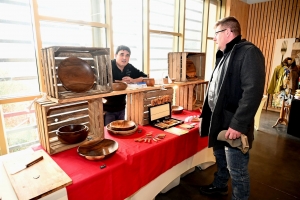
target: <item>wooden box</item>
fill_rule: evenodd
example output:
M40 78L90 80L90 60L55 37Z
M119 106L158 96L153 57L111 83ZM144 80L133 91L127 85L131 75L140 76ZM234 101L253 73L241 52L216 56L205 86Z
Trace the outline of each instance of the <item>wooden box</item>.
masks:
M112 73L111 62L109 52L109 48L80 47L55 46L42 49L42 60L43 72L46 88L47 95L53 98L60 99L64 99L85 96L97 94L102 93L107 93L112 91ZM89 91L83 92L78 93L66 90L63 86L62 82L59 80L57 72L58 66L60 62L67 58L73 56L77 57L87 62L91 67L94 73L95 77L95 81L93 87Z
M59 127L70 124L83 124L89 127L89 133L88 137L101 137L101 132L93 130L92 123L90 123L91 112L89 108L89 102L87 101L78 102L61 104L48 101L40 102L36 101L35 104L35 111L37 120L37 124L40 141L41 146L51 155L77 146L81 143L73 144L64 144L59 141L56 135L56 131ZM94 110L99 116L99 110L95 109Z
M169 53L168 54L168 72L171 79L175 79L175 81L179 82L183 82L193 80L204 80L205 78L205 59L206 55L205 53L185 52L171 52Z
M139 93L132 93L131 95L127 95L127 120L131 120L140 125L145 125L149 124L149 111L148 107L153 106L153 101L155 101L163 103L163 98L167 95L169 98L169 102L173 103L173 89L174 88L170 87L164 90L156 89L157 90L152 90Z

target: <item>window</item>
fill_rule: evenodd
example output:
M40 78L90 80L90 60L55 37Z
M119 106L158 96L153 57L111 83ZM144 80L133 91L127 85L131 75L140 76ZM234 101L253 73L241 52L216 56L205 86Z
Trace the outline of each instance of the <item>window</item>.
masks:
M203 0L186 0L186 11L185 16L186 14L185 23L185 32L184 51L187 52L201 52L201 45L202 31L203 23L202 25L203 15Z
M130 63L134 66L140 70L143 70L143 17L142 13L143 7L142 2L144 1L138 0L132 0L128 1L120 0L112 0L112 21L114 52L115 53L116 48L120 45L124 45L128 46L131 50Z

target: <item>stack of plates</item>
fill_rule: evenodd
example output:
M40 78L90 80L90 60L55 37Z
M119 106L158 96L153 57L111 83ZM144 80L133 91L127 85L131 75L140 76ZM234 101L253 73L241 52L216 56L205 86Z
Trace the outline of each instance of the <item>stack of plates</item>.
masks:
M122 135L130 135L134 133L137 130L138 126L134 123L136 122L125 120L116 120L107 125L106 127L109 133L113 134Z

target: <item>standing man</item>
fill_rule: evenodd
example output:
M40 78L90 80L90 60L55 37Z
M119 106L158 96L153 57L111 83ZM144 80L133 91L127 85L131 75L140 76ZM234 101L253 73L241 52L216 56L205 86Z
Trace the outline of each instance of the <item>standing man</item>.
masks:
M142 82L143 78L148 76L142 72L129 63L131 52L130 48L122 45L117 47L115 55L115 59L111 61L112 67L112 75L113 81L117 80L122 81L128 83L133 83ZM111 122L117 120L124 120L125 118L126 95L125 94L114 96L106 97L107 102L103 104L104 112L105 110L104 123L105 126Z
M265 79L265 63L263 54L255 45L245 40L241 40L241 30L240 25L237 19L233 17L226 17L216 22L214 40L218 46L218 50L216 56L216 62L205 99L201 116L202 120L201 122L200 135L209 137L209 142L208 146L213 148L214 155L216 159L217 169L215 173L213 182L210 185L201 187L200 192L207 195L216 194L220 194L224 195L228 193L228 181L231 176L232 183L232 200L243 200L249 198L250 190L250 182L248 170L249 155L249 151L244 154L239 148L233 148L226 142L217 140L218 134L223 130L227 130L224 138L233 140L241 137L241 134L245 134L248 138L249 148L251 148L254 137L254 117L262 99L263 95Z

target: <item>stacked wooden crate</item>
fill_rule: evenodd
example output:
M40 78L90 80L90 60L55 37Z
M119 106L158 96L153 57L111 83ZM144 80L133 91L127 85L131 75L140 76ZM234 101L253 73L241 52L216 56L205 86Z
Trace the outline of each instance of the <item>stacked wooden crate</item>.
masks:
M169 99L171 103L173 100L173 90L172 86L167 88L163 89L158 89L147 91L136 93L134 93L127 95L127 120L131 120L140 125L145 125L149 124L148 108L151 106L151 101L157 99L163 98L166 94L170 97Z
M59 99L64 99L85 96L103 93L112 92L112 73L110 56L109 52L109 48L82 47L52 46L54 47L50 47L42 49L42 58L43 74L44 76L47 94L49 97ZM93 86L89 91L83 92L78 93L66 90L63 86L61 82L58 77L57 71L60 62L69 57L76 57L81 59L87 62L91 67L94 73L95 77L95 82Z
M60 127L65 125L74 124L83 124L89 127L90 131L88 137L100 137L100 132L93 130L90 123L90 115L87 101L78 102L62 104L49 101L36 101L34 105L35 105L36 117L38 119L37 123L40 141L41 146L51 155L77 146L81 143L73 144L64 144L59 141L56 135L56 130ZM94 111L98 116L99 114L95 109Z
M168 53L168 71L170 78L178 82L182 82L189 81L189 71L188 67L192 64L194 65L195 69L195 78L191 79L193 80L198 79L200 80L204 80L205 78L205 59L206 55L205 53L187 52L172 52Z

